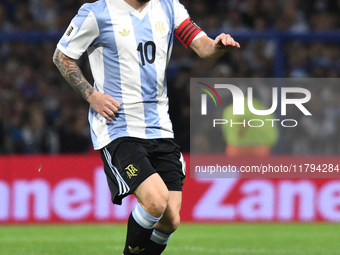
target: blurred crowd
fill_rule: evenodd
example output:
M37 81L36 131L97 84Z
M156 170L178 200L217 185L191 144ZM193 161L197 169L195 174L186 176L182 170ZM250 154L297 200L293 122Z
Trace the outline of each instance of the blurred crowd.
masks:
M92 151L87 118L88 104L65 82L52 62L52 57L57 41L33 42L29 40L19 41L0 41L0 153L55 153L88 152ZM221 32L240 35L252 32L289 32L296 33L340 31L340 0L312 0L308 1L296 0L199 0L193 1L181 0L195 22L210 35L214 36ZM277 41L268 39L240 40L242 49L232 51L217 61L208 62L200 59L192 52L176 42L174 46L172 58L168 70L168 90L170 101L170 114L173 122L176 139L184 151L189 151L190 137L190 120L189 85L191 77L231 77L235 78L274 77L274 63L278 48ZM310 124L300 116L302 124L294 131L281 130L281 140L275 149L275 153L294 154L340 154L340 89L333 87L318 91L319 98L312 99L318 115L312 129ZM0 32L11 32L48 31L62 34L82 4L95 1L77 0L1 0L0 5ZM340 51L339 42L313 40L306 42L291 40L284 44L284 77L328 77L337 78L340 74ZM78 62L88 80L92 83L92 76L85 55ZM318 144L314 150L312 144Z

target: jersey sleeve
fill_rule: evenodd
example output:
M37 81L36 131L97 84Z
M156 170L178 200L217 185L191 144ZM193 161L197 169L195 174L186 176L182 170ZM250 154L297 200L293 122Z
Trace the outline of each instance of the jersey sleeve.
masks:
M175 20L175 35L181 42L186 48L189 48L191 42L206 34L190 19L190 17L186 9L178 0L174 0Z
M72 20L69 26L56 47L67 56L74 59L79 59L80 57L87 49L91 44L99 35L99 30L95 16L92 11L85 7L88 5L85 4L79 9L78 13Z

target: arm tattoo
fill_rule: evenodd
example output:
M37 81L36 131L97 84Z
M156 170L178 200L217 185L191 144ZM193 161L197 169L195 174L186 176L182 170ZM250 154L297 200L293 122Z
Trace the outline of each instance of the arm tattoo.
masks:
M53 57L53 61L63 76L73 89L80 93L82 97L86 100L93 93L94 89L85 78L76 62L72 59L63 54L59 49L56 49L56 50Z

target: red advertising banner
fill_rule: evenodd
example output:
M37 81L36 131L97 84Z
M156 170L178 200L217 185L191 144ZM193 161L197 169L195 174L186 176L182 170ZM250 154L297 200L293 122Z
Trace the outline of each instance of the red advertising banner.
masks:
M132 195L124 199L122 206L112 206L110 196L102 166L100 155L80 155L60 156L12 156L0 157L0 224L19 223L93 222L113 222L126 221L136 202ZM308 222L319 221L340 221L340 179L315 179L298 178L262 179L226 178L187 178L184 185L181 215L182 221L304 221ZM260 159L263 164L273 164L274 158ZM299 164L299 158L295 158L288 162ZM331 159L327 157L326 162L337 161L336 157ZM185 160L189 164L189 155L185 155ZM237 159L233 159L234 164L237 164ZM241 158L239 164L244 163ZM303 157L304 161L309 158Z

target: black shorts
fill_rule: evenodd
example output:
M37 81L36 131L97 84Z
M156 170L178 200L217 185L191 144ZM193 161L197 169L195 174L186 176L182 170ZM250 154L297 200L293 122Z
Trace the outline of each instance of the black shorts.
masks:
M109 188L111 192L111 199L114 204L121 204L124 197L133 193L136 188L145 180L154 173L158 173L166 185L169 191L181 191L185 177L185 164L181 153L179 147L173 139L143 139L128 137L123 137L115 140L105 147L101 149L101 155L104 165L104 169L107 179Z

